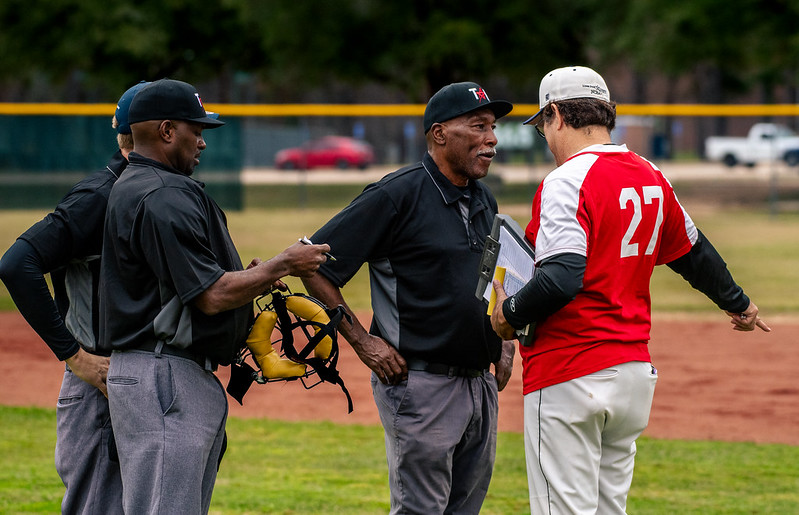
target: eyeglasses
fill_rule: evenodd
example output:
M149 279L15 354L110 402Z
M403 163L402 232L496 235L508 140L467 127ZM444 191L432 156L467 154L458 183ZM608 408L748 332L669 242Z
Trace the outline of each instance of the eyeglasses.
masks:
M546 137L542 129L545 121L543 116L542 115L540 119L534 126L536 131L540 137L546 139Z

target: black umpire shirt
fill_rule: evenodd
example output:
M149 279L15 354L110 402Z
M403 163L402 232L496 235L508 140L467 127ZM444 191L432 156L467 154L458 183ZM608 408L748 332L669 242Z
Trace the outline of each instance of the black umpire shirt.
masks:
M245 341L252 316L252 304L210 316L191 306L191 301L228 271L243 270L242 264L227 229L225 214L204 191L203 184L165 165L131 152L127 171L112 190L107 211L101 273L101 347L108 349L135 349L159 341L192 351L223 365L229 364Z
M403 357L475 369L485 369L500 356L501 341L492 330L485 304L475 296L479 266L485 239L490 231L498 206L488 188L479 181L471 181L466 188L455 187L441 172L427 152L422 161L399 170L370 185L344 209L314 234L312 241L329 244L338 261L324 263L318 271L338 287L344 286L365 262L369 264L373 318L370 332L383 338L398 349Z
M3 278L15 302L26 319L61 361L74 355L81 346L89 352L95 353L99 330L98 303L97 295L104 220L108 198L113 185L128 164L121 151L117 151L103 170L90 175L73 186L52 212L22 234L3 258ZM53 298L42 274L50 273L53 287Z

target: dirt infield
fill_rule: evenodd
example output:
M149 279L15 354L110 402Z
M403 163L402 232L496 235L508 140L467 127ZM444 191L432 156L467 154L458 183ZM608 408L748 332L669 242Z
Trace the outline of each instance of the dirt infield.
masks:
M651 419L645 435L657 438L734 441L799 445L799 385L794 377L799 366L799 321L770 319L772 332L739 333L731 330L722 314L716 317L689 318L663 316L654 318L651 351L659 376ZM339 368L354 401L355 411L348 415L346 400L338 386L324 384L306 391L299 382L253 385L241 406L231 399L230 415L236 417L264 417L283 420L325 420L346 424L379 424L369 385L369 372L345 343L342 350ZM0 397L5 405L54 407L64 367L17 313L0 313L0 346L5 357L0 364ZM500 430L518 432L522 429L521 362L517 355L515 371L510 384L500 395ZM223 384L227 384L227 368L218 372Z

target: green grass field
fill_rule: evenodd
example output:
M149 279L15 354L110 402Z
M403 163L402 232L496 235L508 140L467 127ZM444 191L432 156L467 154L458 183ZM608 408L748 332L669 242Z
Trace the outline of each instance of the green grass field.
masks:
M328 423L292 423L268 420L232 419L228 422L229 449L221 465L210 512L217 514L379 514L388 512L388 492L382 429L376 426L339 426ZM742 443L692 442L640 438L634 479L629 498L628 512L632 514L672 515L677 514L780 514L799 513L799 447ZM53 410L0 407L0 451L3 457L0 469L0 513L58 513L63 488L51 462L55 443L55 415ZM484 507L483 514L529 514L522 435L512 433L500 433L494 475Z
M267 420L229 420L230 447L220 472L212 506L212 514L310 514L335 513L358 514L387 513L388 493L382 430L378 427L338 426L327 423L290 423ZM742 443L669 441L641 438L628 511L634 514L773 514L799 513L799 447ZM696 201L695 212L686 204L698 225L724 256L735 277L759 306L764 317L799 315L799 297L795 292L799 277L795 264L799 251L799 214L790 212L771 217L766 209L715 209ZM63 488L54 470L55 410L0 407L0 513L58 513ZM347 202L350 190L320 205L313 197L306 208L268 209L275 203L260 196L249 197L246 211L228 213L230 230L245 263L255 256L267 259L304 235L309 235ZM489 515L528 513L522 437L518 434L502 433L500 437L494 477L483 512ZM716 312L716 307L664 266L653 275L653 309L657 312ZM6 249L21 232L44 215L45 210L0 212L0 249ZM343 292L354 309L369 309L367 275L363 269ZM529 208L514 198L500 207L525 225ZM0 287L0 309L15 309L4 287ZM293 289L302 289L298 280L288 280Z

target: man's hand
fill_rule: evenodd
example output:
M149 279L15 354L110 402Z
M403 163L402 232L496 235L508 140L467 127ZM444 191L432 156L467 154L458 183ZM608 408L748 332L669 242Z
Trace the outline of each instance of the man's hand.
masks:
M72 372L83 381L97 388L107 397L107 389L106 382L109 364L110 359L108 357L93 355L80 348L76 354L65 360Z
M388 384L395 385L407 379L408 375L407 364L404 359L395 348L383 339L365 332L356 344L354 341L351 345L363 363L367 365L376 375L383 384Z
M502 306L507 296L507 295L501 282L497 280L493 280L493 287L496 293L496 303L493 311L491 315L491 325L496 334L504 340L510 340L515 338L515 330L511 325L507 323L502 310Z
M501 355L498 361L494 363L495 369L495 376L497 381L498 391L502 391L507 384L512 374L513 365L516 347L514 341L510 340L503 340Z
M330 251L330 246L326 244L318 244L308 245L298 242L283 251L277 258L282 259L288 268L288 275L299 277L308 277L313 275L317 270L328 258L324 254Z
M753 331L757 327L766 332L770 332L771 330L769 326L758 316L759 309L751 302L745 311L741 313L736 313L726 312L731 318L731 322L733 325L733 329L739 331Z

